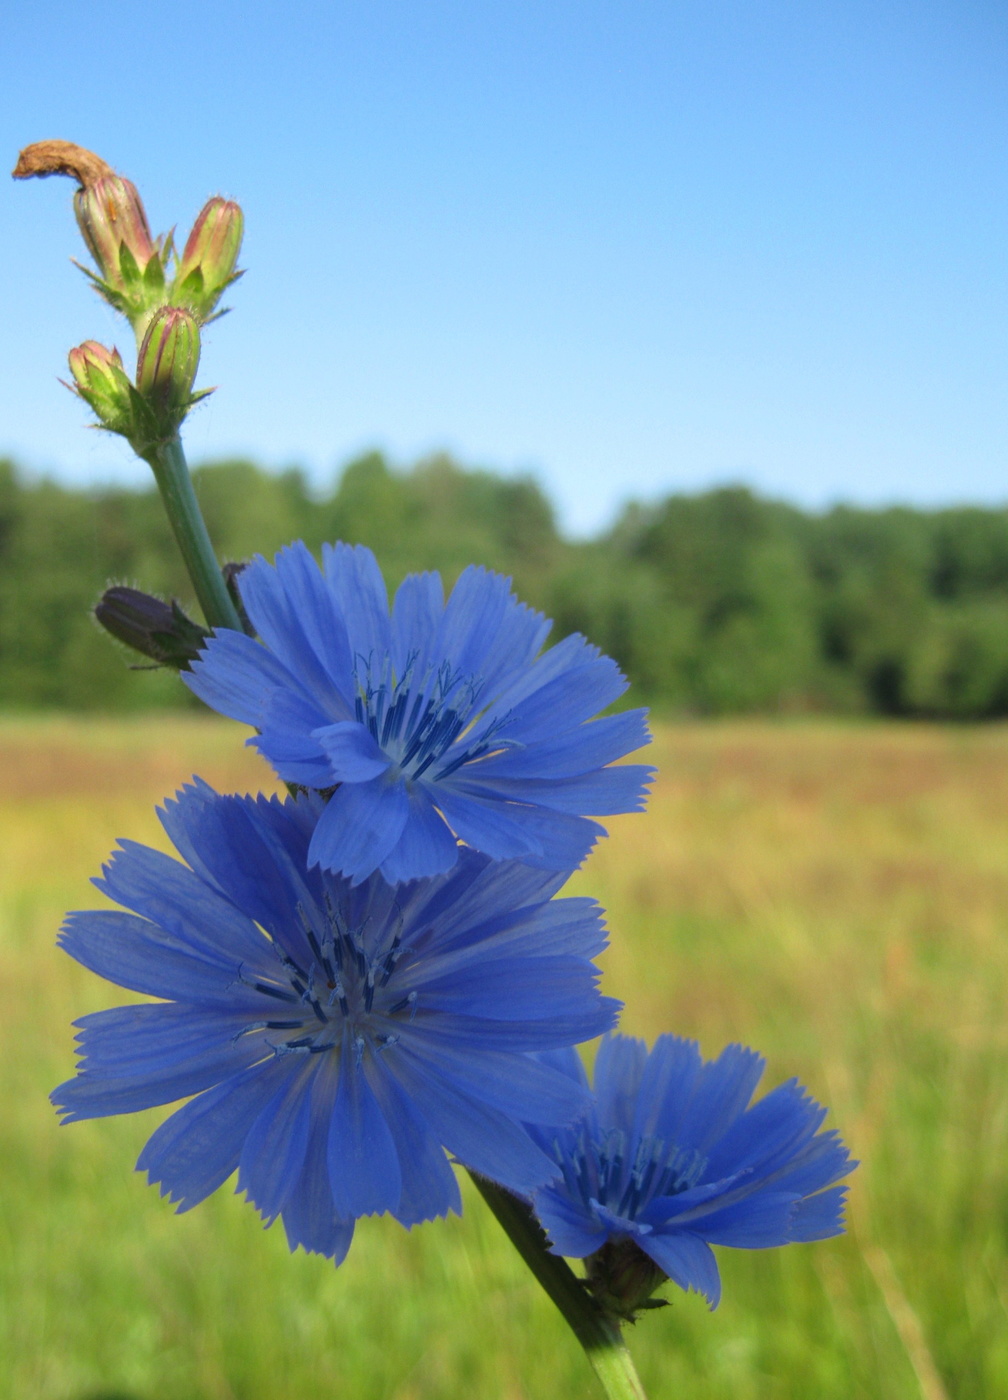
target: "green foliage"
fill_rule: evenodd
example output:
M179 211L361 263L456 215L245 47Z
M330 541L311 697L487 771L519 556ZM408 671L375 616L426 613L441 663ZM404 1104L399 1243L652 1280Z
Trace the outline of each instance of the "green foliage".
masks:
M338 538L372 547L393 587L409 570L438 568L448 583L471 561L511 574L520 595L555 618L557 637L578 629L621 662L641 697L669 711L715 714L821 711L964 719L1008 715L1008 510L872 511L842 507L814 516L734 487L627 508L609 532L590 542L570 542L559 535L551 505L534 480L465 469L441 454L400 472L374 451L348 464L329 495L315 497L300 470L268 474L249 460L224 461L196 469L196 490L222 562L267 554L300 536L314 549ZM126 710L190 704L172 675L127 669L89 619L90 609L109 582L133 585L193 608L190 591L154 489L81 492L21 477L11 462L0 462L0 705Z

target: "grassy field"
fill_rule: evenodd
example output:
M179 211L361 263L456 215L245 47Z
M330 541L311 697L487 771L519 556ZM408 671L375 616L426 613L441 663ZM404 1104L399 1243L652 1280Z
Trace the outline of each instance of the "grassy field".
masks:
M863 1165L854 1176L848 1238L751 1255L721 1250L725 1301L713 1316L698 1298L669 1291L672 1306L646 1318L629 1337L651 1400L774 1400L790 1397L992 1400L1008 1394L1008 730L741 724L666 728L654 746L661 773L648 816L623 819L575 883L608 906L613 945L605 960L605 989L628 1002L623 1028L650 1038L664 1029L698 1037L707 1054L738 1038L768 1055L770 1084L796 1073L824 1102ZM0 731L0 1394L18 1400L375 1400L566 1400L596 1394L579 1350L470 1191L464 1217L406 1232L389 1220L364 1221L345 1266L288 1254L279 1228L265 1233L253 1211L227 1190L181 1218L130 1167L163 1112L59 1128L45 1094L72 1071L71 1018L122 998L55 950L53 938L64 909L92 904L88 882L119 835L158 841L153 805L195 770L222 788L262 786L265 775L225 723L161 719L152 723L6 722Z

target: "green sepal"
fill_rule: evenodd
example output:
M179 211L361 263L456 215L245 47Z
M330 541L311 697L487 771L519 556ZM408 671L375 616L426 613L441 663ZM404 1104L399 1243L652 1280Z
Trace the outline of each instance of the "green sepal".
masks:
M150 258L144 271L143 278L145 289L151 292L160 293L165 287L165 270L160 254L156 251Z
M131 320L136 312L136 302L132 299L128 298L101 277L75 259L71 259L72 263L89 279L100 296L114 309Z
M183 304L191 307L200 305L204 291L204 276L201 268L197 266L186 276L182 282L172 288L172 300L174 304Z
M126 243L122 241L119 252L119 262L120 272L125 283L129 286L133 286L141 281L141 273L135 257Z
M129 432L125 434L137 455L143 457L151 446L170 434L170 425L160 424L147 401L132 383L128 383L129 397L132 416L132 424Z

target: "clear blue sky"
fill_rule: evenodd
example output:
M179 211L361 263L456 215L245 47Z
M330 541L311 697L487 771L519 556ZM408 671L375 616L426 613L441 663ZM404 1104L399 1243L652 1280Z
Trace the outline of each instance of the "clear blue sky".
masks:
M225 191L247 210L246 277L231 296L234 312L207 333L200 383L222 386L186 428L190 458L247 451L270 465L302 463L321 487L353 452L378 444L400 462L444 446L472 464L537 472L572 532L599 528L623 501L735 480L801 503L1008 501L1008 9L1003 0L695 0L691 3L440 3L191 3L150 6L37 0L7 7L0 36L0 122L9 170L22 144L57 135L90 147L139 184L155 227L186 226L209 193ZM70 181L0 182L0 257L9 274L0 355L0 451L69 481L140 481L125 446L84 429L85 411L57 382L69 347L83 339L130 340L67 260L80 252L70 210Z

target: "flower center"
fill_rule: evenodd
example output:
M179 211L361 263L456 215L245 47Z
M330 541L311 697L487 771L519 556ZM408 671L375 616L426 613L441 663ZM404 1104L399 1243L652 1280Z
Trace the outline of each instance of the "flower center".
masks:
M415 653L409 660L401 676L396 676L387 654L378 665L370 660L360 663L355 674L356 687L355 710L357 721L366 725L376 742L406 778L417 779L440 760L470 725L478 705L482 683L477 677L453 671L448 661L419 675ZM440 777L489 750L491 735L487 733L471 746L464 746L436 776Z
M569 1193L589 1207L596 1202L615 1214L630 1219L654 1197L675 1195L696 1185L703 1174L707 1159L694 1149L683 1150L654 1135L640 1137L635 1153L629 1156L626 1134L620 1129L610 1129L599 1142L592 1140L585 1126L579 1144L564 1164L564 1177Z
M418 993L403 986L395 971L403 950L398 933L370 948L365 925L355 929L349 927L326 893L324 926L319 931L301 904L296 909L312 955L304 967L274 941L273 946L282 968L273 983L252 982L257 991L284 1005L283 1013L248 1028L282 1033L272 1044L276 1054L295 1053L317 1054L340 1049L348 1035L359 1059L367 1048L381 1051L399 1041L398 1023L413 1021L418 1006Z

